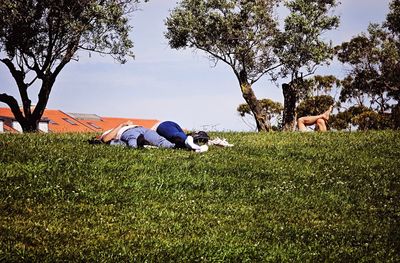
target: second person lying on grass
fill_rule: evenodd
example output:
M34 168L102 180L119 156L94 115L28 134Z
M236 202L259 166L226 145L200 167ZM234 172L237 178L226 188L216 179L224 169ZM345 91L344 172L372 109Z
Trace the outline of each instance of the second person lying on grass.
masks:
M298 119L297 123L299 131L307 131L306 127L308 126L315 125L315 130L323 132L327 131L327 129L326 124L329 119L333 106L330 106L325 112L319 115L311 116L305 116Z
M136 125L132 122L128 121L117 126L105 132L100 136L100 139L103 143L107 143L111 145L125 145L132 148L139 148L145 145L149 145L154 146L161 148L180 148L180 146L175 143L168 140L164 137L160 135L155 131L141 126ZM188 146L187 148L194 150L197 152L203 152L208 150L192 143L198 147L192 148Z
M208 150L208 146L206 144L208 140L208 135L204 132L199 132L194 135L187 135L183 130L176 122L170 121L163 121L154 125L151 129L157 132L161 136L165 138L170 142L175 144L177 148L187 148L193 150L197 152L204 152ZM203 143L203 146L198 144Z

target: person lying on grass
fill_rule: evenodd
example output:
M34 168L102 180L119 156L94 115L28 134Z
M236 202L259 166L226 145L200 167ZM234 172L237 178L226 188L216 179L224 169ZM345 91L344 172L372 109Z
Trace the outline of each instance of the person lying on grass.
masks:
M205 144L208 142L209 136L203 131L192 133L187 135L180 126L176 122L170 121L163 121L155 124L151 129L157 132L161 136L167 139L169 142L174 143L176 148L186 148L192 150L198 151L199 152L203 152L208 150L208 146Z
M176 122L170 121L161 121L163 122L156 123L151 129L156 131L160 135L164 137L169 141L175 144L177 148L186 148L200 152L207 151L209 145L221 146L222 147L231 147L235 145L231 144L224 139L218 138L218 137L211 140L208 134L204 131L196 131L186 134L180 126Z
M153 146L161 148L181 148L174 143L168 140L164 137L160 135L155 131L141 126L135 125L132 121L127 121L111 129L104 132L97 140L102 143L113 145L122 145L127 146L133 148L139 148L143 147L147 145ZM197 152L204 152L208 150L208 147L201 147L194 144L192 139L191 143L190 140L185 148L193 150ZM96 139L89 142L95 143Z
M330 106L328 110L323 113L319 115L311 116L305 116L298 119L297 122L298 127L299 131L307 131L306 126L316 125L315 126L315 130L323 132L327 131L326 123L329 119L333 106Z

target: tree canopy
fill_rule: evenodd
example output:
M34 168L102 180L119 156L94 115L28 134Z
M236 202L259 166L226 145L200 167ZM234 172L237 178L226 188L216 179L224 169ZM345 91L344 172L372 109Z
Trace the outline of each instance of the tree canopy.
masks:
M350 66L351 70L343 82L343 87L340 100L344 102L354 100L360 105L364 105L366 95L369 100L369 104L377 110L383 112L390 108L388 102L392 99L399 100L399 88L400 80L399 71L400 53L393 38L388 31L376 24L371 24L368 29L368 34L364 33L342 44L338 53L339 60L345 64Z
M322 36L327 31L337 28L339 24L339 17L332 14L332 10L337 6L336 0L294 0L292 1L285 1L285 5L288 9L290 13L284 20L284 30L278 33L275 42L275 52L281 64L278 76L283 78L287 78L289 83L282 85L284 101L283 126L285 130L293 130L295 121L295 108L304 86L309 86L304 81L307 76L314 74L318 66L327 63L333 58L334 52L332 43L325 41Z
M367 33L362 33L354 37L349 41L343 43L337 47L337 55L339 60L350 69L347 75L342 82L343 87L341 91L340 98L341 102L355 102L357 106L368 109L357 115L357 123L361 129L365 129L400 128L399 106L400 98L400 11L400 0L393 0L389 6L389 12L385 21L382 25L376 24L370 24ZM375 120L372 124L371 120ZM365 120L366 123L361 122Z
M279 0L221 0L217 1L213 0L183 0L177 8L172 11L170 17L166 19L167 31L165 35L168 40L171 47L176 49L183 48L194 48L202 50L209 54L209 58L215 62L222 61L231 66L235 74L240 78L241 74L246 74L247 80L252 84L269 71L276 61L272 55L272 45L277 29L277 21L275 21L273 15L274 6Z
M222 61L231 67L238 80L242 94L254 117L259 131L271 130L270 124L259 103L251 86L263 76L279 65L273 51L273 43L277 30L278 23L274 18L274 8L279 0L182 0L166 20L167 31L165 35L173 49L188 48L194 48L206 52L211 60L215 62Z
M331 42L327 42L321 37L325 32L337 28L339 24L339 17L331 14L332 10L337 6L336 0L294 0L292 1L285 1L285 5L288 9L290 13L284 20L284 30L277 35L275 46L275 51L282 66L280 69L282 77L290 77L291 80L302 78L314 73L317 66L332 59L334 54L333 50L333 46Z
M171 47L176 49L185 48L192 48L201 50L207 53L210 59L216 63L221 61L229 65L232 69L239 82L243 97L248 105L252 115L255 119L258 130L270 130L271 126L260 102L255 95L251 86L262 77L267 75L273 80L279 77L286 78L289 74L293 80L298 80L303 71L312 74L316 66L331 58L333 54L332 45L321 40L321 35L326 31L337 27L339 18L330 14L331 9L336 6L336 0L314 0L310 1L300 0L285 1L277 0L182 0L177 8L173 10L166 22L167 28L166 36ZM285 19L284 30L280 32L278 20L276 16L276 8L283 2L291 13ZM296 91L288 90L292 94Z
M60 1L50 0L1 0L0 5L0 61L7 67L15 81L22 101L23 112L20 108L16 99L5 93L0 93L0 101L6 103L11 109L15 117L20 123L24 131L35 131L48 101L51 90L58 75L68 62L74 59L78 59L77 51L82 50L109 55L122 63L126 62L126 57L134 57L132 52L133 42L127 37L131 27L128 23L128 14L134 11L139 0L78 0L74 1L64 0ZM40 88L37 104L33 108L31 100L28 96L28 89L39 82Z

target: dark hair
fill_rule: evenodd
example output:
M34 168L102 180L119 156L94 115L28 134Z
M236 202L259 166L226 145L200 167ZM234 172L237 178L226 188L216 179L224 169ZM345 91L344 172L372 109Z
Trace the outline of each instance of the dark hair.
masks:
M94 144L103 144L103 143L98 137L94 137L90 139L88 139L88 143L93 145Z
M193 132L190 134L189 135L193 137L193 139L194 143L199 144L205 144L207 143L209 139L209 135L205 132L203 131L199 131L197 132Z

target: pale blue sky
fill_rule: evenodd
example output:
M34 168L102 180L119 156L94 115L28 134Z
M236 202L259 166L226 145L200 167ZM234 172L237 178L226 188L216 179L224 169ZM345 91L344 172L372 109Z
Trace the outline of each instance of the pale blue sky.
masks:
M69 63L57 80L50 96L48 108L61 110L66 112L94 113L102 116L117 117L146 118L175 121L189 129L201 129L246 131L250 129L236 112L236 107L244 102L236 79L231 70L221 62L214 68L203 52L190 50L170 50L164 35L165 29L164 22L169 13L176 5L176 0L151 0L141 6L141 10L133 14L132 22L134 27L131 35L135 45L134 50L136 58L123 65L114 62L112 58L93 55L81 52L79 61ZM335 13L341 16L341 24L338 30L329 33L325 37L337 44L347 40L365 30L370 22L382 23L387 13L389 0L342 0L342 4L337 8ZM283 102L281 89L264 77L253 87L258 98L269 98ZM0 90L15 95L15 91L11 87L13 83L5 67L0 65L0 77L3 81ZM327 68L322 68L316 73L321 74L325 73L342 75L344 69L337 64ZM37 91L32 91L32 99L35 104Z

